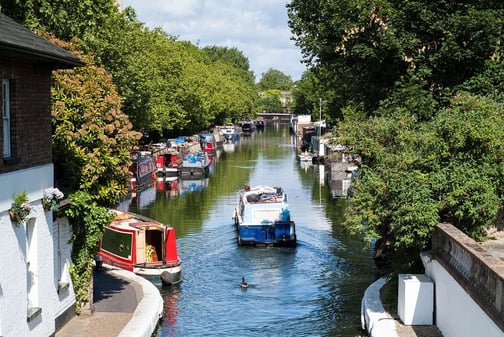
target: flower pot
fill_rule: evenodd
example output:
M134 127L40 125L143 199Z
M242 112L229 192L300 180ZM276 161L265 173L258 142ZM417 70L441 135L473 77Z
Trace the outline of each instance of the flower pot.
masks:
M44 210L49 211L51 208L51 204L46 202L42 199L42 203L43 207Z

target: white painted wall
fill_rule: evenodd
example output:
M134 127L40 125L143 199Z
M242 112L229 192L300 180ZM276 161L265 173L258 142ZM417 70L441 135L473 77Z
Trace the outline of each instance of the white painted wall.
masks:
M59 275L55 267L57 250L54 240L54 227L52 219L52 212L44 211L41 202L44 188L53 187L53 165L51 164L0 175L0 238L1 242L0 251L0 336L38 336L45 337L53 335L55 331L55 319L66 308L70 308L75 302L75 297L71 287L66 293L58 294L58 283L55 275ZM23 191L27 192L32 209L27 223L17 226L12 223L8 214L14 195ZM41 314L32 321L27 323L27 313L29 297L33 305L42 308ZM66 244L62 250L63 256L69 257L70 248ZM30 248L28 250L27 228L29 234L32 227ZM69 279L67 273L69 268L65 267L64 276ZM28 289L31 285L32 291L29 296ZM68 238L68 232L63 240ZM32 271L30 277L28 271Z
M380 298L380 290L388 280L382 277L370 285L365 292L361 304L361 328L366 331L370 337L398 337L395 321L389 313L385 311Z
M62 290L54 300L53 306L55 311L55 318L61 315L75 303L75 295L71 279L69 272L69 268L71 264L71 254L72 246L71 242L72 236L72 229L66 217L56 219L53 223L53 234L54 239L53 243L54 259L54 283L56 287L65 283L69 285L67 290ZM46 213L52 216L50 212Z
M472 337L476 336L493 337L503 337L504 333L499 328L472 299L451 275L435 260L431 260L427 252L421 255L425 270L425 274L433 280L435 284L435 302L436 310L435 314L437 326L442 333L444 337Z

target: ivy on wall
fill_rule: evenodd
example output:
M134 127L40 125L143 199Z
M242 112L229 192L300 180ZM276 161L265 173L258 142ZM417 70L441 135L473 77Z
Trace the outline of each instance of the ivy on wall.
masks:
M71 201L68 207L63 210L64 215L68 218L73 230L72 241L72 259L73 263L70 267L70 272L76 297L76 313L80 315L82 307L86 305L89 301L89 288L92 275L94 259L98 252L99 248L98 244L104 230L104 226L108 224L112 221L113 215L104 207L98 205L93 196L85 192L80 191L68 196Z

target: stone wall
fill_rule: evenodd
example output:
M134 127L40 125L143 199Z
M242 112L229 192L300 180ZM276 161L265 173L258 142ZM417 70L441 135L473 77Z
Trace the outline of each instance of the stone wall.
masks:
M439 224L435 229L432 239L432 245L431 258L440 263L443 268L451 275L470 297L478 305L500 330L504 331L504 261L491 254L478 243L450 224ZM437 281L435 286L438 287ZM439 311L437 314L442 315Z

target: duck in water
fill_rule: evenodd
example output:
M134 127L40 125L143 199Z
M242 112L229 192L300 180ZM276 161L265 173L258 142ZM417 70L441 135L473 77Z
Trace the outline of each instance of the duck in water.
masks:
M246 288L248 287L248 283L246 282L244 277L242 277L242 281L240 285L241 288Z

